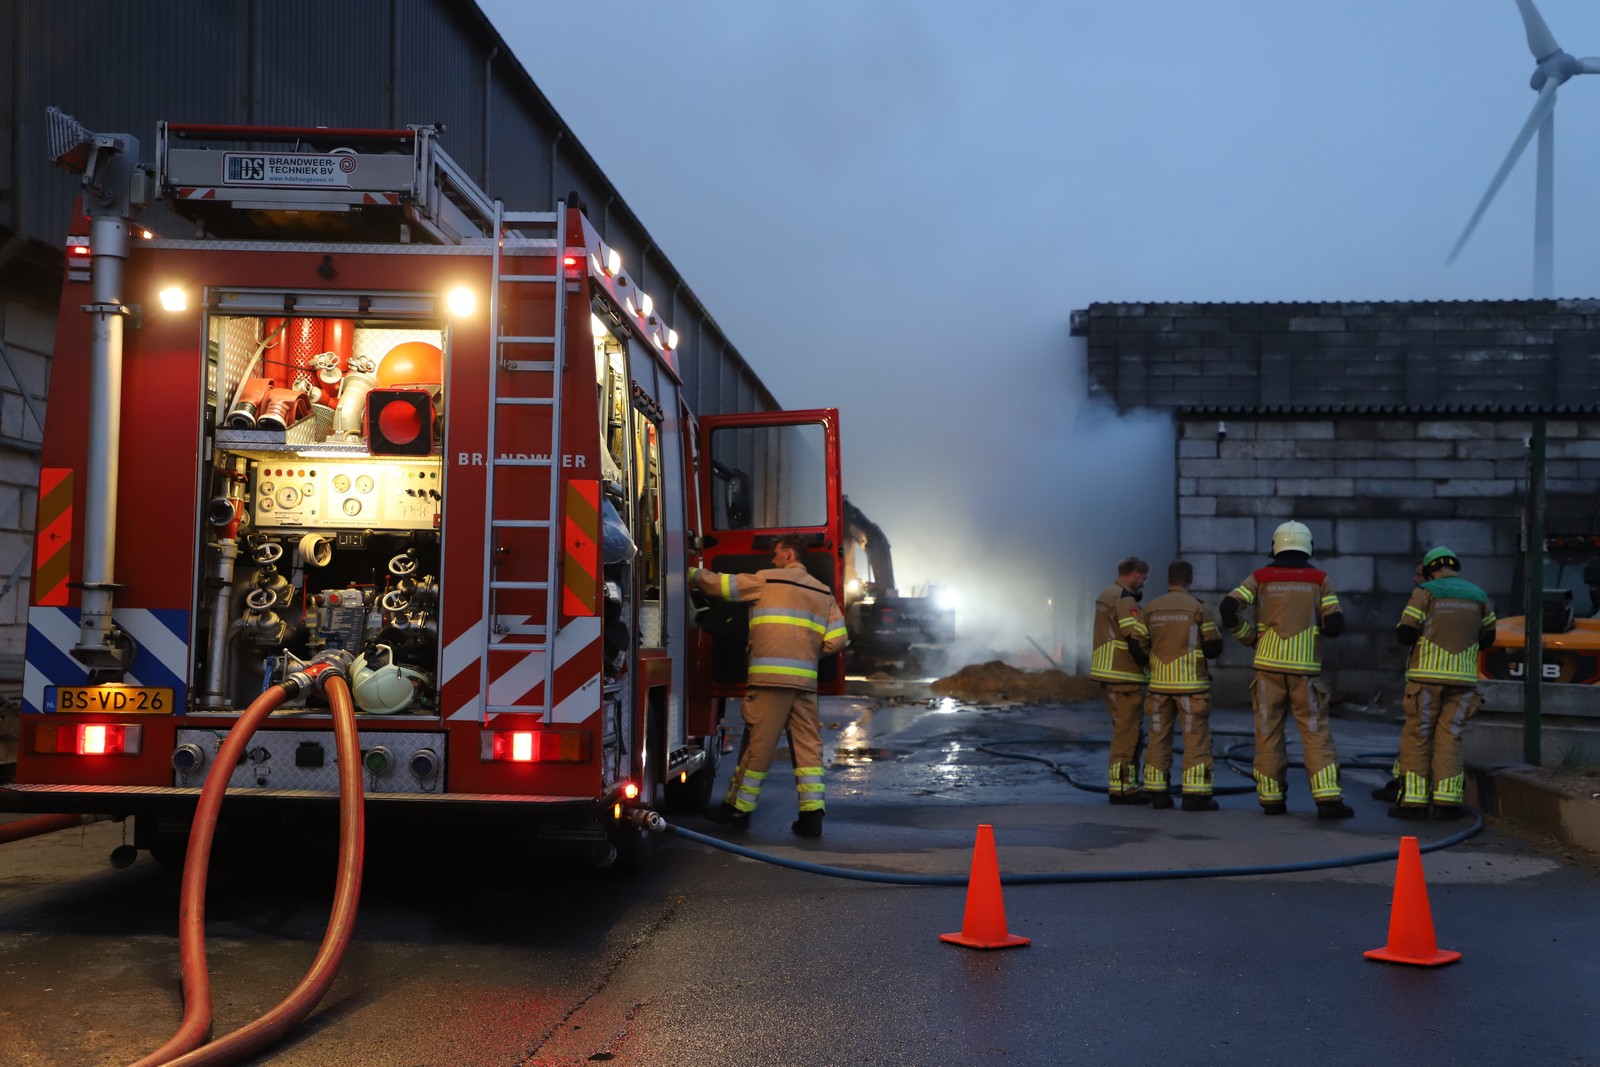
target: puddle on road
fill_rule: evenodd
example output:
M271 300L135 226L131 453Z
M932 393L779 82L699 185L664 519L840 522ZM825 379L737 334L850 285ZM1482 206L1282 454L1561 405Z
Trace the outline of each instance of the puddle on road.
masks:
M840 747L835 750L832 765L836 767L851 767L886 761L896 761L904 758L905 753L883 748L859 746L850 748Z

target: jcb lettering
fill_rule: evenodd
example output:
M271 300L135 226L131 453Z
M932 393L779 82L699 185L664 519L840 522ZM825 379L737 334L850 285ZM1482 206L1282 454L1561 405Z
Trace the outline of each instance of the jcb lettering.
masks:
M1561 672L1559 663L1542 663L1541 675L1543 679L1549 681L1560 681ZM1519 661L1510 664L1507 672L1510 678L1519 679L1525 677L1525 664Z

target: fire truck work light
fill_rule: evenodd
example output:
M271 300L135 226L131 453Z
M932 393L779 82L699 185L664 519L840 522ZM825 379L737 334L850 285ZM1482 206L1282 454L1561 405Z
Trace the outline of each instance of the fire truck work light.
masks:
M451 316L455 318L465 318L474 314L477 307L477 301L476 294L469 288L465 286L457 286L449 290L446 295L446 303Z
M182 312L188 309L187 293L182 287L174 285L163 288L159 293L159 301L164 310L170 312Z
M600 338L609 336L609 331L604 323L598 316L591 314L591 333L594 338Z
M653 309L653 299L646 293L641 291L640 295L639 310L640 317L647 318L651 316Z
M675 330L668 328L666 336L666 341L665 348L676 350L678 345L679 336Z
M620 273L622 269L622 261L619 253L614 249L606 248L605 253L606 274L613 276Z

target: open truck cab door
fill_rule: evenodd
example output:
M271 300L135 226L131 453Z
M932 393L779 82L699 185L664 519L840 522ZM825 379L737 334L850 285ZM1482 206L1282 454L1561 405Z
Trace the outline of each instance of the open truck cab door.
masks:
M700 545L698 565L722 573L752 573L770 567L775 538L793 532L809 542L804 562L811 574L828 585L843 608L843 500L840 476L839 422L837 408L702 417L699 422ZM747 672L748 605L708 599L697 614L696 665L707 674L708 691L719 696L742 695ZM844 692L843 654L824 657L819 666L819 693Z

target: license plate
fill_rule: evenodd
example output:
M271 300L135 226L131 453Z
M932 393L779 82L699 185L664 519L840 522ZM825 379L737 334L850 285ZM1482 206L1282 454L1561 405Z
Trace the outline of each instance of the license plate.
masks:
M122 714L170 714L174 709L174 689L159 687L137 687L122 685L101 685L97 686L68 686L46 687L44 709L48 712L100 712Z

